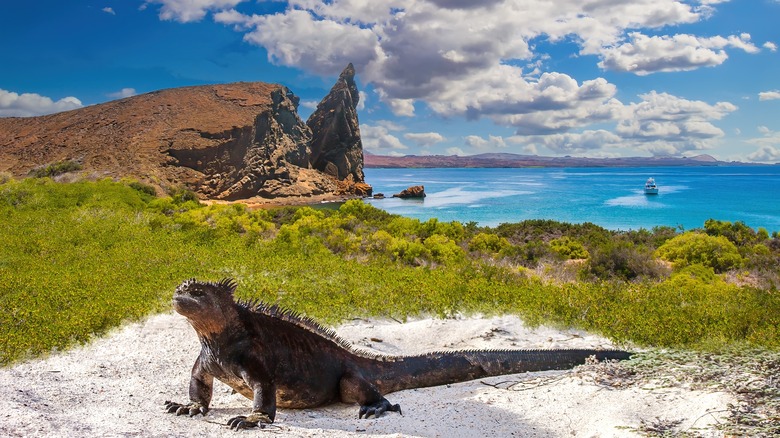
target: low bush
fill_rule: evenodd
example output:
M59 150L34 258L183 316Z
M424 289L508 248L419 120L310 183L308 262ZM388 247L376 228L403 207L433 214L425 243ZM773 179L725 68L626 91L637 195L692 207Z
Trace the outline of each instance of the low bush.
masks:
M550 248L560 257L565 260L586 259L589 257L589 253L581 243L567 236L560 237L562 238L555 239L550 242Z
M507 239L491 233L481 232L472 237L468 244L469 251L475 252L479 252L487 254L498 254L508 249L511 245Z
M663 276L663 268L655 259L651 250L645 247L635 245L629 241L618 240L601 245L592 252L587 268L587 272L594 277L602 279L616 279L626 281L631 281L643 279L656 279Z
M82 166L79 162L71 160L62 161L53 163L35 168L29 172L29 176L35 178L40 178L53 177L67 173L81 170Z
M728 270L741 267L744 261L736 246L724 236L714 236L697 232L686 232L669 240L665 244L658 248L656 252L659 257L672 263L678 269L693 264L700 264L711 267L717 272L724 272Z

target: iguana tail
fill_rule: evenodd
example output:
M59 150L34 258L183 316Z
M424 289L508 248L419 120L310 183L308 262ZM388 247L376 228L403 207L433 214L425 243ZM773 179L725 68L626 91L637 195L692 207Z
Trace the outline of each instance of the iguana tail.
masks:
M611 360L625 360L630 358L631 353L618 350L561 349L563 350L475 350L431 353L423 355L399 357L375 363L376 368L373 374L375 384L383 394L406 389L434 386L466 381L484 377L535 371L569 369L584 363L588 357L594 356L598 361Z

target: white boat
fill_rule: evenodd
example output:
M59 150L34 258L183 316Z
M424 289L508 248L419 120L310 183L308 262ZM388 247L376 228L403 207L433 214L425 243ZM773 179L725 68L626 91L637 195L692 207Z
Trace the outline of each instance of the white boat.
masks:
M644 190L645 194L650 195L656 195L660 192L659 191L654 179L651 176L646 182Z

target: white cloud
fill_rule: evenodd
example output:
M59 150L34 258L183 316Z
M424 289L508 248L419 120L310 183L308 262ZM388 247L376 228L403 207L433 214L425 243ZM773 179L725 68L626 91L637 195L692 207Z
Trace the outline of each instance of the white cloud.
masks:
M624 139L632 141L641 147L655 154L665 154L676 155L691 150L698 150L711 148L716 140L724 136L724 132L712 124L712 120L719 120L737 109L733 104L726 102L719 102L713 105L700 101L687 100L665 93L653 92L639 96L643 101L626 106L616 128L615 133Z
M435 144L440 143L446 139L440 134L435 132L428 132L426 133L410 133L404 134L404 138L413 142L419 146L431 146Z
M754 152L748 155L747 158L752 161L759 162L780 162L780 147L778 147L767 145L765 145L760 147ZM780 139L778 139L778 143L780 143Z
M157 4L161 5L159 15L160 19L177 21L182 23L199 21L204 18L209 11L219 11L231 9L245 0L146 0L142 9L151 4Z
M556 2L541 0L491 0L487 2L469 2L462 0L379 0L370 2L351 0L334 0L328 3L312 0L289 1L287 11L263 17L242 15L234 11L219 12L220 22L253 27L246 39L267 49L273 61L279 64L298 67L316 74L335 75L351 60L365 79L373 85L397 114L412 115L415 99L428 102L440 92L452 86L459 91L467 90L464 83L474 76L490 76L511 60L531 60L535 55L528 42L539 36L555 41L569 37L581 44L583 54L596 54L601 47L617 44L626 28L648 27L652 28L698 21L703 17L690 5L678 0L637 0L630 2L611 0L563 0ZM512 75L521 76L523 70L517 67ZM496 95L511 88L503 87L496 90ZM213 8L216 1L208 2Z
M765 126L758 126L758 132L764 136L762 137L754 138L746 141L746 143L758 146L758 148L752 153L747 156L748 160L752 161L769 163L774 162L780 162L780 132L776 132Z
M48 97L33 93L26 93L20 94L0 89L0 117L26 117L50 114L84 107L80 100L74 97L66 97L56 101Z
M771 51L772 52L776 52L778 48L777 44L776 44L773 42L765 42L763 45L763 47Z
M365 149L374 153L383 153L386 151L395 151L409 149L397 137L389 133L389 131L386 127L361 124L360 128L362 144Z
M464 141L466 145L472 148L480 150L493 150L499 148L506 148L507 146L506 142L503 137L497 136L489 135L487 139L475 135L465 136Z
M376 35L370 30L352 24L318 19L309 12L301 10L291 10L284 14L267 15L258 17L254 20L255 29L244 36L245 40L267 48L269 60L277 64L299 67L309 72L321 75L331 75L341 71L350 62L357 66L365 66L377 58L378 44Z
M299 101L301 102L299 103L301 107L313 110L315 110L319 104L319 101L315 100L307 100L303 101Z
M359 94L359 100L357 105L356 108L357 111L361 111L365 109L367 100L368 98L368 94L362 90L358 92Z
M135 96L137 93L135 89L133 88L124 88L120 90L119 91L107 94L107 96L116 99L120 99Z
M112 15L116 15L116 12L112 9L114 8L109 7L105 7L101 9L103 10L102 11Z
M581 133L571 133L557 134L524 138L520 140L536 154L536 146L541 145L558 154L576 154L590 152L596 151L603 148L616 147L622 145L623 139L614 133L604 130L587 130ZM514 137L513 142L518 142L518 139Z
M407 128L400 124L390 120L381 120L376 122L377 124L378 125L383 127L390 131L403 131Z
M760 101L771 100L775 100L780 99L780 90L773 90L771 91L760 92L759 95L759 99Z
M647 36L638 32L629 33L629 42L602 49L601 54L602 60L597 64L604 69L625 72L630 72L640 75L645 75L658 72L687 71L703 67L709 67L722 64L729 57L724 49L728 47L741 49L749 53L755 53L760 50L750 42L750 35L744 34L738 36L703 38L685 34L670 36Z
M723 0L556 0L489 0L478 2L463 0L288 0L286 10L270 15L246 15L234 9L242 0L146 0L160 6L161 18L193 22L212 12L214 20L246 33L245 40L265 48L272 63L299 68L316 75L335 76L351 61L362 79L397 116L413 116L424 104L437 115L450 118L487 118L500 125L511 127L521 136L552 135L550 145L561 150L592 147L588 140L602 134L600 130L585 130L592 125L617 124L615 135L643 149L678 153L684 150L709 147L724 133L712 123L735 109L734 105L697 103L661 93L641 96L643 102L626 105L617 99L617 88L603 78L576 78L564 73L544 71L544 53L536 53L535 44L540 38L553 45L563 41L578 45L578 55L594 55L600 59L602 68L639 74L687 70L722 64L732 49L753 53L759 52L748 34L704 37L696 35L650 36L646 34L708 19ZM371 148L386 149L406 147L385 127L385 133L372 131ZM653 108L661 119L655 120L648 112ZM687 107L689 114L674 113ZM421 138L403 137L415 142ZM367 129L383 128L380 124Z

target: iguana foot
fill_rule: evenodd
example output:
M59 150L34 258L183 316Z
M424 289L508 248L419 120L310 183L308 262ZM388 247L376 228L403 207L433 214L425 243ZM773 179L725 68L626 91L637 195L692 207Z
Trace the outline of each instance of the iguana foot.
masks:
M375 418L381 416L384 412L388 411L393 412L397 412L402 415L401 409L399 404L392 405L386 398L382 398L382 400L376 403L368 405L361 405L359 412L359 418L363 418L365 416L366 419L373 415Z
M266 424L270 424L274 421L265 413L256 412L251 414L248 416L237 416L228 420L228 426L235 431L257 427L261 428L265 428Z
M175 413L177 416L186 414L190 417L200 414L205 416L208 411L208 408L196 402L192 402L186 405L170 401L166 401L164 405L167 412L170 413Z

